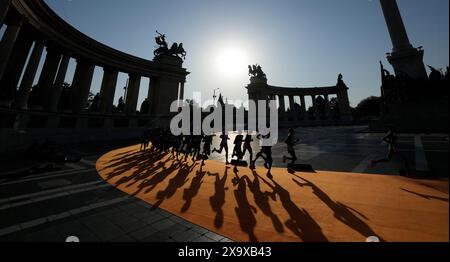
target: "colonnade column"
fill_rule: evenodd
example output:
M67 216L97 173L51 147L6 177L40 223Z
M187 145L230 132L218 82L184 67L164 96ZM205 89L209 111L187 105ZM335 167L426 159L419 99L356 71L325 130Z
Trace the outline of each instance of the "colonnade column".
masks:
M325 101L325 109L326 117L330 119L332 118L330 107L330 104L329 95L327 94L324 95Z
M294 98L293 96L289 96L290 110L290 115L293 121L297 120L295 107L295 103Z
M125 109L124 110L126 114L136 114L139 92L141 80L141 76L137 74L130 74L129 77L130 77L125 105Z
M320 117L318 113L318 111L316 97L314 94L312 97L311 95L312 101L313 110L314 118L316 118L316 119Z
M22 29L16 39L16 41L10 55L10 59L6 65L3 76L0 80L0 103L5 106L10 107L16 95L16 92L22 72L25 66L27 58L33 43L29 33L26 30Z
M181 81L180 83L180 87L179 100L184 100L185 85L185 81Z
M87 103L88 98L95 66L92 62L84 60L77 60L77 64L73 81L71 93L72 97L72 110L76 113L80 113L86 109Z
M18 36L23 24L23 19L19 19L21 20L15 21L9 25L8 26L1 40L0 45L0 80L3 76L6 68L9 61L10 57Z
M4 21L8 12L11 1L12 0L0 0L0 28L2 28L3 24Z
M42 40L36 40L25 71L19 88L19 92L14 103L14 107L25 109L27 108L27 101L36 75L40 60L41 59L44 47L44 44Z
M62 57L57 74L56 79L50 93L50 98L48 106L46 108L48 111L55 112L58 110L58 106L63 86L68 68L69 63L71 58L69 53L65 53Z
M33 93L38 94L32 96L38 101L33 101L35 107L36 106L42 107L48 110L49 109L50 99L52 94L52 90L55 78L57 73L61 58L61 53L54 47L47 47L47 52L45 60L38 83L36 90L33 90Z
M284 120L286 110L285 105L285 101L284 96L279 96L279 116L280 120Z
M104 68L104 72L103 77L101 88L99 106L99 111L102 113L107 114L112 113L113 106L116 88L118 75L118 71L116 69L110 68Z
M305 96L300 96L301 107L301 111L302 117L306 119L306 109L307 111L306 107Z

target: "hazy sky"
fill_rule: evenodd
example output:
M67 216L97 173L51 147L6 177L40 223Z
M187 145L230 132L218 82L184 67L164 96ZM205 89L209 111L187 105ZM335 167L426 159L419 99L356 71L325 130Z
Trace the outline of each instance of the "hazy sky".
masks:
M259 63L268 76L269 84L281 86L306 87L335 85L338 73L343 73L345 81L350 88L349 95L353 107L362 99L372 95L379 95L380 80L379 65L381 59L386 65L385 53L390 51L392 47L378 0L189 0L45 0L63 19L90 37L122 51L148 59L153 59L155 30L165 33L170 46L174 42L183 42L188 55L184 65L192 74L188 77L186 85L186 96L191 97L193 91L201 91L204 96L211 97L215 88L220 88L222 93L231 99L242 99L247 97L245 86L249 83L247 64ZM449 64L449 0L397 0L413 46L425 46L425 63L441 69ZM97 68L92 89L98 92L101 82L101 71ZM125 86L126 76L121 74L116 98L123 94L121 86ZM143 80L140 101L146 96L148 80ZM73 60L68 78L69 83L73 74ZM231 64L227 59L235 55L237 61ZM224 72L229 67L231 72Z

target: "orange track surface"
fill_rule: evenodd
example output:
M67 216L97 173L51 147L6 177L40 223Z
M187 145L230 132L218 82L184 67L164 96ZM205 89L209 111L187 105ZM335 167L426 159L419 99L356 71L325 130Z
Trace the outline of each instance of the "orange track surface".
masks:
M97 161L97 170L102 178L122 191L201 226L237 241L285 242L298 241L319 241L364 242L368 236L377 236L384 241L449 241L449 210L448 181L417 180L394 176L374 175L320 171L313 173L303 173L289 174L286 169L276 168L272 170L273 180L266 176L267 170L259 167L253 172L247 168L239 168L238 174L233 173L233 168L226 169L223 163L207 161L205 167L189 162L180 164L166 156L153 156L139 152L139 145L108 152Z

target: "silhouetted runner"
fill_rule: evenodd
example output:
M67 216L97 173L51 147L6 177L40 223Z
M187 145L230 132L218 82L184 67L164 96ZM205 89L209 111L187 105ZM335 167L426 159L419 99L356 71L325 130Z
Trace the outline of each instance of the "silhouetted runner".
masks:
M177 136L173 136L172 141L173 139L172 146L172 156L177 158L176 159L178 160L180 151L181 143L182 145L183 135L181 134Z
M261 141L261 151L258 153L257 153L256 157L252 163L250 167L251 169L255 169L256 165L255 164L256 162L260 157L263 158L264 162L264 166L267 170L268 168L268 176L271 177L271 169L273 164L272 151L272 146L270 146L264 145ZM261 140L261 138L266 139L270 138L270 134L269 134L266 136L258 135L257 138Z
M159 153L162 153L164 151L165 147L165 141L166 141L165 137L164 130L160 129L159 131L158 138L159 136L158 140L159 138L159 144L158 142L159 146L158 149Z
M387 135L382 140L388 144L388 152L386 157L378 160L371 160L370 166L373 167L377 164L385 162L391 162L393 158L397 155L403 160L405 169L407 176L409 173L409 166L406 158L398 152L397 147L397 141L398 137L395 133L394 127L389 127Z
M241 160L243 157L242 147L243 139L243 135L237 135L235 138L234 143L234 147L232 157L233 159L236 156L238 160Z
M192 135L188 135L190 136L187 136L186 144L185 159L184 159L186 162L189 156L192 152L194 145L194 136Z
M237 167L242 161L244 154L243 156L242 147L243 139L244 139L243 135L237 135L235 138L234 143L234 147L233 151L232 158L236 157L237 158L234 162L234 172L237 173L238 171ZM233 164L233 161L232 162Z
M161 133L160 129L157 128L153 130L152 135L152 149L154 152L158 152L160 148L161 138Z
M225 150L226 158L226 163L227 165L231 163L228 160L228 151L229 153L228 146L228 140L230 140L229 136L228 136L224 131L220 137L221 139L220 148L218 151L215 147L212 152L216 152L220 154L222 154L222 151Z
M202 135L195 135L197 136L193 136L193 147L192 160L195 162L200 159L201 155L201 151Z
M203 142L204 142L203 146L202 159L202 166L206 165L205 164L205 161L208 159L211 154L211 148L213 137L213 135L205 135L203 138Z
M151 134L151 130L150 129L146 129L143 134L140 150L140 151L144 151L145 152L148 146L149 146Z
M252 136L249 134L248 133L244 141L243 150L243 156L245 155L247 151L249 152L250 156L250 163L252 163L253 159L253 152L251 144L253 141Z
M294 163L298 160L294 147L299 140L295 137L295 132L293 128L289 129L289 134L285 142L287 145L287 151L290 156L291 157L283 156L283 160L284 164L287 160L291 160L291 161L290 165L294 165Z
M179 148L179 152L184 153L185 155L186 151L186 148L189 142L189 136L182 134L182 139L181 144Z

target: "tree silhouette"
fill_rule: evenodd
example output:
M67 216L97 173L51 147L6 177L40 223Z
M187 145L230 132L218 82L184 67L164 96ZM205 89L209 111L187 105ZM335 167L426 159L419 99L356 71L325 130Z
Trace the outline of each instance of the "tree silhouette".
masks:
M354 117L357 119L361 119L380 116L381 112L381 103L382 101L380 97L371 96L361 101L354 110Z

